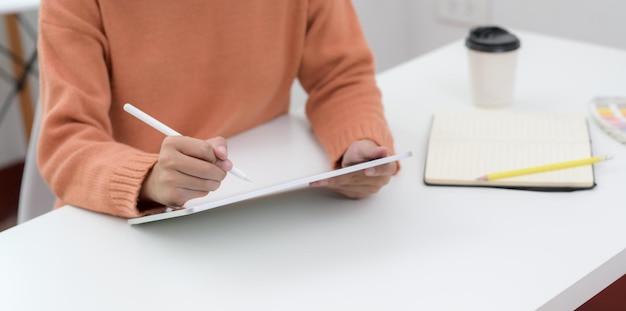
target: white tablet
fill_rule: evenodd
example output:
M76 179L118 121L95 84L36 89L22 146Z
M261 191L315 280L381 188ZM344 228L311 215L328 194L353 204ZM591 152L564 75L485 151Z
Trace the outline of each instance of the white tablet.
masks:
M262 187L262 188L222 198L218 198L214 201L206 202L190 206L183 209L149 215L128 220L128 224L138 224L189 215L208 210L214 208L231 204L242 201L296 189L302 187L308 186L311 182L327 179L341 175L350 173L410 157L413 154L409 151L382 158L327 172L276 184ZM215 193L220 193L218 189ZM210 194L207 198L211 198Z

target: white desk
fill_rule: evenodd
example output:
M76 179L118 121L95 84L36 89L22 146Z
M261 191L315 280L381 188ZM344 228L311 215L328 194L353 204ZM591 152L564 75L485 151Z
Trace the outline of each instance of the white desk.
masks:
M186 309L225 310L572 310L626 272L626 204L622 204L626 181L626 147L610 139L591 123L594 150L615 155L616 159L596 166L597 187L593 190L570 193L546 193L509 190L454 187L426 187L422 182L424 151L432 111L447 107L469 108L465 53L461 40L381 74L379 79L399 151L412 149L415 155L403 162L403 169L388 187L375 196L359 201L340 199L324 191L303 190L218 209L188 217L132 227L122 220L71 207L62 208L0 234L0 289L3 307L13 310L61 309L66 310L182 310ZM532 109L586 111L586 102L595 95L594 85L626 62L626 52L520 32L523 46L520 54L518 101L511 109ZM239 167L249 167L253 160L240 154Z

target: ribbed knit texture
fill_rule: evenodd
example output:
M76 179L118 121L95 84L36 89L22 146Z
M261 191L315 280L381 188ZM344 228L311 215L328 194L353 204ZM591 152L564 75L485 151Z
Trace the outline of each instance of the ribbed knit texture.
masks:
M184 135L206 139L217 136L228 137L252 128L288 112L291 84L297 77L309 95L307 114L317 137L328 153L330 162L334 164L352 142L366 137L393 149L393 143L384 118L380 92L375 85L373 59L360 28L354 9L349 0L258 0L236 1L197 0L158 1L148 0L43 0L41 4L39 43L43 119L38 158L43 175L59 199L56 205L68 204L123 217L141 216L136 206L139 189L147 173L157 160L163 135L125 113L121 107L128 101Z

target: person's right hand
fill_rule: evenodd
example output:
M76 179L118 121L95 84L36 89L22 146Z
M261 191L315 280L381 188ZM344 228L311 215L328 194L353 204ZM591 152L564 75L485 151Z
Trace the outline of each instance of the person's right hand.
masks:
M210 192L217 190L228 171L232 168L232 164L227 158L227 149L226 140L222 137L218 137L207 140L202 140L189 137L177 136L169 136L164 139L160 151L159 158L144 180L140 193L140 202L154 202L169 206L181 206L190 199L205 196Z

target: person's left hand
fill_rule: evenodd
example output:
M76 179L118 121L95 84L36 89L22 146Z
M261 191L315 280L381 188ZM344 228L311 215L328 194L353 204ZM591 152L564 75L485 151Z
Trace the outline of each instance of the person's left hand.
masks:
M311 183L310 187L325 187L333 190L347 197L357 199L363 198L371 194L378 192L382 187L388 183L391 177L397 170L397 162L392 162L386 164L374 167L348 174L339 176L332 178ZM350 145L344 154L341 161L341 167L345 167L367 161L387 156L389 151L386 147L380 146L370 140L365 139L357 141Z

